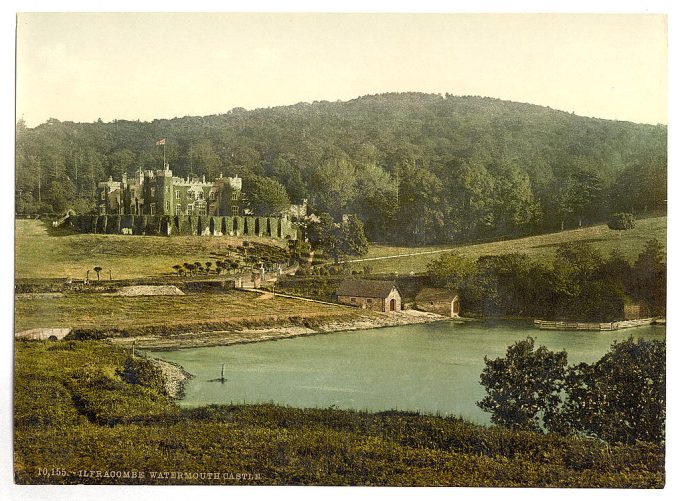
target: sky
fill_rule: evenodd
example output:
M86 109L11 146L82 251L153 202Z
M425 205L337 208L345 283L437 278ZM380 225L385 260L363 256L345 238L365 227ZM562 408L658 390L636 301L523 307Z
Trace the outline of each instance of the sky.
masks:
M23 13L17 17L16 117L33 127L51 118L81 122L118 119L143 120L224 113L235 107L257 108L323 100L349 100L362 95L398 91L412 91L486 96L537 104L586 116L646 123L667 123L667 17L651 14L369 14Z

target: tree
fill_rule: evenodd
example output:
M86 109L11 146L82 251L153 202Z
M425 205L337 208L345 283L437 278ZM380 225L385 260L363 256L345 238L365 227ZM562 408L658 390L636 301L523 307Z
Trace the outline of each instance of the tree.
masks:
M657 239L653 239L646 242L644 250L638 257L633 267L632 279L632 283L631 287L633 296L645 302L650 306L653 315L665 315L666 293L666 270L665 255L662 244Z
M495 177L493 201L494 205L494 222L495 232L500 235L508 235L515 234L520 230L528 228L538 221L540 213L540 209L533 192L528 174L514 165L501 167Z
M213 263L209 261L205 263L206 274L209 274L210 272L211 267L212 269Z
M359 219L354 215L348 216L346 220L341 223L335 223L330 214L326 213L322 213L319 217L318 221L310 223L308 227L308 238L312 248L316 250L321 249L325 255L332 258L337 265L340 256L360 256L366 254L368 250L368 243L363 231L363 225Z
M212 142L209 140L203 140L191 146L189 151L190 163L191 168L206 175L206 178L211 180L217 177L218 170L221 162L219 157L214 151Z
M433 285L460 291L467 285L467 281L471 277L475 270L475 262L473 259L453 253L448 253L437 259L432 261L427 265L428 275Z
M290 201L285 188L280 182L275 179L254 175L247 178L247 186L249 190L248 197L251 208L256 215L265 215L270 216L281 212L290 206Z
M362 195L356 198L356 211L365 223L365 229L369 238L374 241L387 239L393 229L397 212L397 201L398 187L396 181L383 168L371 162L358 172L357 179L357 190Z
M355 214L350 214L340 225L341 232L340 247L340 253L346 256L362 256L368 253L368 242L364 233L364 228L363 224Z
M569 368L565 377L565 401L557 419L550 424L553 431L579 433L610 442L634 443L638 440L663 443L665 435L665 401L666 385L665 366L666 352L665 343L661 341L647 341L639 339L635 342L632 337L624 342L615 342L607 354L593 364L582 363Z
M564 230L565 219L573 214L578 220L578 228L582 227L583 218L596 218L602 209L602 203L603 183L596 171L591 170L590 166L584 164L583 159L572 160L578 165L570 168L574 169L562 182L557 197L557 203L561 221L561 229Z
M312 189L314 206L323 211L331 214L335 217L339 217L346 211L357 196L356 185L356 171L353 165L342 155L335 156L335 151L330 156L313 170L310 181L310 189Z
M97 279L99 282L100 278L100 272L101 272L103 268L99 266L97 266L93 268L97 276Z
M566 351L552 352L544 346L534 349L534 339L529 337L525 340L519 341L509 347L505 357L492 360L485 356L485 367L480 376L481 383L485 388L487 395L476 404L484 410L491 413L491 421L496 424L510 427L539 431L543 425L549 427L556 416L560 402L560 392L564 382L567 355Z
M401 240L410 244L424 244L441 240L441 234L445 227L445 216L443 203L444 189L442 182L435 174L423 168L408 163L397 169L399 177L398 206L398 214L396 224L399 230L398 235Z
M459 165L451 168L454 172L451 186L449 190L452 210L451 216L453 227L458 229L459 235L468 238L487 234L495 224L493 208L494 190L494 179L480 159L476 161L464 161Z

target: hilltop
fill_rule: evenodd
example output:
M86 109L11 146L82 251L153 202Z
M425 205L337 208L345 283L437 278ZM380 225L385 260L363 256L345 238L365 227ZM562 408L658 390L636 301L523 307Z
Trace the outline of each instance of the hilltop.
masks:
M274 178L294 203L306 197L316 212L328 212L337 217L350 211L360 215L370 239L396 243L435 244L549 231L602 221L613 210L639 214L666 209L666 127L583 117L545 107L481 97L410 93L392 93L361 97L347 102L317 102L248 111L237 108L225 114L145 122L123 121L88 123L49 121L34 128L17 125L17 213L61 212L70 207L84 213L93 208L96 182L142 168L159 168L163 153L154 141L166 137L166 154L175 174L182 176L192 173L209 177L238 174L244 178L244 191L253 175Z

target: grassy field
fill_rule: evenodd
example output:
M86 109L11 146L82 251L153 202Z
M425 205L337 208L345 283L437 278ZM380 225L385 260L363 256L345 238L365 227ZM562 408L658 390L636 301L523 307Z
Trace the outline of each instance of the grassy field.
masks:
M667 217L663 216L638 220L634 229L622 232L611 230L605 225L600 225L579 229L503 241L455 246L421 247L403 247L372 245L364 258L372 258L419 252L426 252L446 250L473 257L484 255L495 255L516 252L521 252L542 260L551 260L557 247L561 244L571 242L587 242L606 254L617 248L630 260L634 260L643 248L646 241L655 237L665 245ZM352 264L358 270L364 265L369 265L374 273L388 273L392 272L407 273L412 271L416 273L425 271L428 263L442 254L439 253L414 256L407 256L388 259L374 260Z
M20 484L188 484L462 486L628 487L659 488L664 484L664 446L640 442L630 446L609 444L581 438L542 434L475 425L456 418L401 412L370 413L331 409L296 409L271 405L208 406L183 410L167 396L156 378L136 378L138 385L123 376L129 353L106 342L22 342L15 345L14 428L14 480ZM220 478L198 477L205 472L220 472ZM154 472L181 472L183 476L160 476Z
M34 220L17 219L16 224L16 278L84 278L87 270L101 265L106 276L111 269L113 278L118 279L171 275L173 265L189 262L214 260L212 254L224 254L227 245L239 245L243 239L224 237L195 237L187 236L161 237L79 234L59 236L51 235L44 223ZM557 246L563 243L579 241L590 243L606 254L617 247L630 259L634 259L643 247L646 240L656 238L665 243L666 237L666 216L638 220L634 230L618 232L601 225L580 229L504 241L456 246L406 247L371 245L366 259L418 252L450 250L474 257L487 254L499 254L513 252L524 252L532 256L547 260L551 259ZM362 262L352 265L359 270L366 264L376 273L404 273L425 271L427 264L441 254L435 253ZM255 238L251 240L283 246L285 242L263 238Z
M87 234L52 235L45 223L37 220L16 219L16 268L15 273L17 278L85 278L87 269L91 270L96 266L102 267L106 276L111 269L114 280L173 274L172 266L176 264L213 261L212 254L225 254L228 245L241 245L243 238L227 237L203 237L181 236L166 237ZM248 240L285 247L287 242L268 238L248 237Z
M160 326L169 332L176 326L188 330L226 322L239 323L258 322L294 316L309 318L336 315L347 316L355 311L345 307L328 305L253 293L235 291L228 293L199 293L182 296L141 296L131 297L106 295L99 293L70 293L58 298L43 297L39 295L17 296L15 304L15 328L17 332L28 329L42 327L68 327L76 329L103 329L114 327L119 330L133 330L142 331L146 328Z

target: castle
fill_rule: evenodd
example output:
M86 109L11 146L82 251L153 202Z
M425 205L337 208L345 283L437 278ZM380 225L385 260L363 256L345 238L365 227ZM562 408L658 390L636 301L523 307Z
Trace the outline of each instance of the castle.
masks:
M140 168L135 177L129 179L125 172L120 181L114 181L111 177L97 185L98 215L201 216L239 216L243 214L242 179L237 176L231 177L220 177L212 182L206 182L205 177L190 176L186 178L175 177L166 162L163 169L142 171Z
M71 214L62 223L75 230L85 233L127 234L132 235L174 235L255 236L294 240L300 237L300 223L291 221L291 217L301 218L307 209L306 201L301 205L294 205L282 212L280 217L257 216L247 209L242 189L242 178L221 176L213 182L206 182L205 177L190 176L186 178L175 177L166 162L161 170L139 170L133 179L123 173L121 181L108 180L98 183L97 198L97 211L93 214Z

